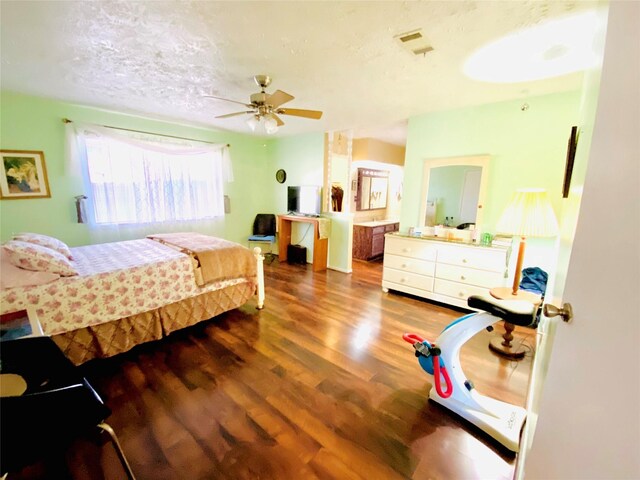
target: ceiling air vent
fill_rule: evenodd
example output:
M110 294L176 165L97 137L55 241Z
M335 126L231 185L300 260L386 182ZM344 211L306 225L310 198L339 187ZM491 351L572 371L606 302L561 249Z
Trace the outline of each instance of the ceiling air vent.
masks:
M433 48L424 36L421 29L415 30L403 33L394 37L403 49L415 55L424 55L433 50Z

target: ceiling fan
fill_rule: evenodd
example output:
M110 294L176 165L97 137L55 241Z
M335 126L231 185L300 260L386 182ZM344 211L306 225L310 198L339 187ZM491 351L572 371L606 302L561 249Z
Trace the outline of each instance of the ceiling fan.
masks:
M270 76L266 75L255 75L254 80L261 89L261 91L250 96L250 103L245 103L210 95L205 95L205 97L221 100L238 104L245 106L248 110L216 116L215 118L227 118L241 115L252 114L247 123L253 131L263 121L265 129L268 134L275 133L284 123L278 115L288 115L314 119L320 119L323 112L314 110L286 108L280 106L296 98L285 92L278 90L271 94L266 93L265 89L270 85L272 80Z

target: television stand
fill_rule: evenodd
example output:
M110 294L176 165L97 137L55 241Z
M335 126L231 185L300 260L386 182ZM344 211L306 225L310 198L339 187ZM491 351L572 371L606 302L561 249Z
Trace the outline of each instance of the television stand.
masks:
M291 222L311 223L314 227L313 244L313 255L312 268L314 272L327 270L328 238L320 238L319 231L319 225L320 217L315 217L305 216L286 214L288 215L278 215L279 229L279 262L287 262L287 251L288 247L291 243Z

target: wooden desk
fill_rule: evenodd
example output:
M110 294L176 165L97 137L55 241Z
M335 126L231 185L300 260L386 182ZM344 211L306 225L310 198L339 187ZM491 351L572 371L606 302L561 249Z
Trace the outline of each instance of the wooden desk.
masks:
M319 219L315 217L309 217L289 215L278 215L279 229L279 260L282 262L287 261L287 248L291 241L291 222L311 223L314 227L313 257L312 266L313 271L323 271L327 269L328 238L320 238L319 231Z

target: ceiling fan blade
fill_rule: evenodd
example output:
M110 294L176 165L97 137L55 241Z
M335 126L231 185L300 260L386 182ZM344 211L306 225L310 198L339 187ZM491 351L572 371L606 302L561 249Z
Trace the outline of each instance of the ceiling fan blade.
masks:
M281 118L276 115L277 114L272 113L271 116L276 120L278 128L279 127L285 124L284 123Z
M299 109L285 108L281 108L277 110L278 115L279 114L296 116L314 119L320 119L323 113L322 111Z
M215 118L226 118L241 115L249 114L253 114L255 112L251 111L241 111L243 112L238 112L222 115L214 117Z
M209 95L203 95L203 97L216 99L218 100L222 100L228 102L234 103L246 106L247 107L253 107L253 105L242 102L237 101L233 100L227 99L220 97Z
M287 93L280 90L278 90L271 94L266 102L274 108L275 108L294 99L295 97Z

